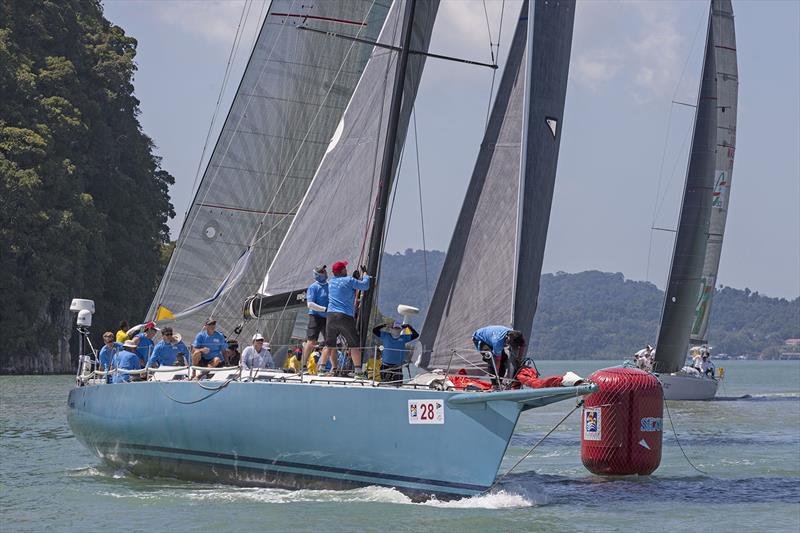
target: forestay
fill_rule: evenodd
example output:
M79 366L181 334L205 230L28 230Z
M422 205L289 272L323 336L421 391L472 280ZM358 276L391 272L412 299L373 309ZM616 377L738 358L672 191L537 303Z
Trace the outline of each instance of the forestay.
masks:
M708 27L701 86L698 98L693 137L681 211L656 347L654 370L658 372L675 372L683 366L687 352L691 327L701 286L708 236L717 159L716 151L718 118L717 57L715 50L717 25L713 24L710 16Z
M471 346L471 332L488 324L508 325L520 330L529 338L537 302L540 275L553 192L567 82L575 3L567 1L549 2L535 1L532 11L524 2L487 128L465 198L424 325L417 354L417 364L427 368L448 366L452 349L466 349L478 363L479 357ZM528 31L529 10L533 12L533 27Z
M716 285L728 209L736 140L736 129L738 90L738 73L734 22L732 8L730 0L714 0L711 6L716 68L717 106L717 119L716 162L709 228L706 244L706 252L702 275L701 290L696 305L690 340L692 344L707 344L707 334L711 307Z
M397 55L397 51L376 47L360 81L299 210L271 266L261 289L261 294L274 295L288 294L286 298L263 299L278 308L294 303L288 295L309 285L314 265L348 259L355 267L362 262L366 254L365 241L371 227L371 217L374 207L392 92L392 83ZM417 90L422 73L439 1L425 1L417 3L412 32L410 57L404 84L402 105L392 175L396 172ZM405 2L399 1L394 4L378 41L383 44L399 46Z
M180 312L200 302L192 314L179 318L173 326L191 339L208 316L213 314L227 334L240 322L243 297L256 291L297 209L352 94L370 54L370 48L353 42L299 29L303 26L374 40L383 25L391 0L327 0L323 1L273 0L270 6L218 140L183 225L176 248L148 313L152 318L161 304L180 316ZM252 244L251 253L238 281L220 290L225 280ZM261 324L260 329L269 335L272 325ZM260 326L253 321L248 329Z

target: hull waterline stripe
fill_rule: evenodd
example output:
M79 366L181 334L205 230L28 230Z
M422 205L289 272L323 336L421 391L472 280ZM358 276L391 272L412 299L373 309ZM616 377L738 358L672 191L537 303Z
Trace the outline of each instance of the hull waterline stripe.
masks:
M166 447L135 444L109 443L97 443L97 447L114 449L118 447L148 451L222 459L238 462L247 462L260 464L302 469L365 477L369 477L397 481L470 490L481 491L487 490L488 486L452 482L392 474L320 465L268 459L195 450L185 450Z

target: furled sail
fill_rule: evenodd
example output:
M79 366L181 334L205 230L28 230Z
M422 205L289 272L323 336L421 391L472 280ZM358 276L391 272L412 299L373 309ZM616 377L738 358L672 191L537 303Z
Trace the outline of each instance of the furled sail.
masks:
M717 56L716 52L718 24L713 24L713 15L709 20L701 85L697 105L692 143L682 205L656 347L654 370L658 372L675 372L683 366L686 358L690 333L701 288L712 207L715 172L717 168L718 88L717 79Z
M711 7L711 14L714 39L714 52L716 64L717 104L717 122L716 163L711 211L700 293L696 305L690 340L691 344L707 344L707 334L711 307L716 285L728 208L735 150L738 91L738 73L734 21L732 8L730 0L713 0Z
M575 5L573 1L551 2L536 0L530 8L524 2L488 125L465 198L423 328L416 363L427 368L447 366L452 349L465 349L472 355L471 333L488 324L508 325L520 330L529 338L538 297L538 287L554 185L567 83ZM528 26L532 13L533 27Z
M227 334L241 321L241 303L245 296L256 291L262 282L265 265L271 261L305 193L370 56L370 47L355 42L301 29L305 27L374 40L383 26L391 0L273 0L269 9L219 137L182 228L177 245L148 313L152 318L159 307L169 309L177 318L173 326L185 335L194 335L212 313ZM260 324L262 332L269 333L269 327ZM243 270L241 257L248 257Z
M387 125L387 115L393 92L392 85L398 51L376 47L299 210L268 272L260 293L271 296L251 305L254 309L260 306L262 311L298 304L297 294L310 283L312 270L315 265L348 259L355 267L364 259L366 252L365 242L369 233L376 195ZM410 57L404 82L403 97L393 168L396 172L417 90L422 73L439 1L426 1L417 3L413 24L410 49L414 52ZM405 2L399 1L394 4L378 41L384 45L399 46Z

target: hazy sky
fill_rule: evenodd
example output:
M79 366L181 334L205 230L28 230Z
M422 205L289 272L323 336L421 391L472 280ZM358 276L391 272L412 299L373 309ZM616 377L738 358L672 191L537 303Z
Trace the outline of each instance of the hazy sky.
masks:
M618 2L591 0L578 3L559 166L544 266L544 272L596 269L623 273L627 278L665 285L674 234L651 229L676 227L694 109L670 103L674 100L694 104L698 88L708 6L708 1L660 1ZM800 292L800 1L734 1L740 81L737 143L729 214L718 283L794 299ZM136 95L141 101L141 121L144 131L153 138L164 167L177 178L171 195L179 216L170 224L175 238L191 198L193 184L240 16L249 5L244 34L222 102L221 115L226 113L266 7L261 0L105 0L105 16L138 40ZM416 107L427 248L446 250L476 155L486 117L492 72L485 68L428 60ZM443 0L430 51L489 61L489 39L482 1L476 0ZM422 248L413 127L411 127L386 249ZM498 63L502 67L521 2L506 0ZM492 37L497 41L502 0L486 0ZM220 122L212 132L212 146L218 132Z

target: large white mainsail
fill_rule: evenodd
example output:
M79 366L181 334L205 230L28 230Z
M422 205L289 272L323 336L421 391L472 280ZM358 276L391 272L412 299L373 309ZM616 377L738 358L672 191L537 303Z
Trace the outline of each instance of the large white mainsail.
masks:
M381 47L376 47L299 210L268 272L260 292L267 295L287 295L285 299L271 299L269 310L280 309L298 303L292 297L293 291L302 290L310 283L312 269L316 265L344 259L358 265L366 253L365 242L369 233L388 122L388 111L393 94L392 84L398 52ZM409 62L405 78L393 168L396 170L422 73L438 7L438 0L418 2L413 20ZM399 47L402 31L402 20L406 1L397 1L394 5L378 40L381 44ZM252 306L257 310L259 303Z
M376 38L388 12L391 0L331 0L304 3L297 0L273 0L265 19L218 140L186 218L174 252L148 313L152 318L160 305L170 309L179 317L173 326L185 335L194 335L211 313L228 334L241 322L241 301L257 290L263 279L264 265L271 261L289 225L349 101L371 52L368 46L301 29L305 27L372 40Z
M738 75L736 63L732 8L729 0L712 0L707 33L702 79L697 105L693 138L678 228L656 346L654 370L663 373L677 372L684 366L693 325L699 319L706 322L697 326L697 339L703 337L708 324L702 298L706 296L710 299L715 283L725 219L728 189L719 198L725 202L716 209L714 193L720 185L717 181L724 171L727 175L725 190L729 187L735 140L735 121ZM703 277L708 278L711 292L704 296ZM715 220L715 227L711 227L711 220Z
M738 72L734 20L730 0L712 2L711 8L714 39L714 51L716 63L717 105L717 138L716 163L709 229L706 244L706 254L703 268L702 285L695 309L695 315L692 327L690 340L691 344L708 344L707 335L710 313L720 261L730 195L736 140L736 129L738 94Z
M489 324L511 325L529 337L537 302L539 281L554 185L567 83L575 4L569 1L553 2L536 1L532 6L533 20L530 28L528 3L524 2L486 133L422 331L416 362L422 367L447 366L451 349L469 348L472 331Z

